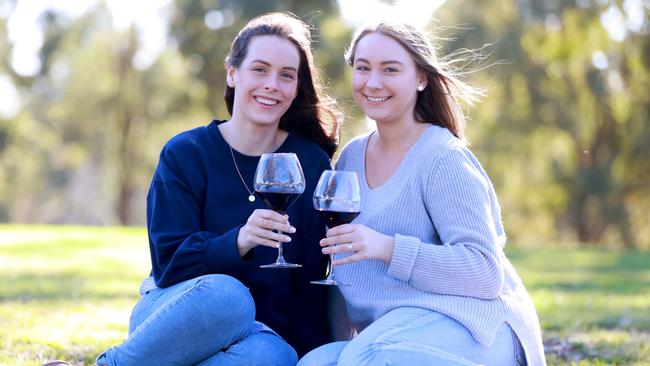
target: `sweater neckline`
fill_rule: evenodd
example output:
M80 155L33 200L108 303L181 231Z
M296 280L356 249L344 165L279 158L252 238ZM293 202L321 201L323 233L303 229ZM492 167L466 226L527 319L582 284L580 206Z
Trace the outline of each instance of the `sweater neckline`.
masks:
M226 120L213 120L207 127L211 135L222 152L223 153L227 153L228 157L230 154L230 146L221 133L218 127L219 124L226 122ZM257 165L261 156L262 155L249 155L243 154L234 148L231 148L238 164L245 165ZM295 135L289 132L287 137L277 149L272 153L290 152L290 147Z
M412 155L415 155L417 150L419 150L418 146L426 140L425 136L431 132L434 125L431 125L426 128L418 138L409 148L392 175L384 182L377 187L371 188L367 180L366 171L367 150L370 138L374 133L378 133L376 129L365 136L363 143L362 172L360 179L363 188L370 192L378 192L382 190L388 189L398 181L398 177L403 177L403 171L409 163L408 163L411 159Z

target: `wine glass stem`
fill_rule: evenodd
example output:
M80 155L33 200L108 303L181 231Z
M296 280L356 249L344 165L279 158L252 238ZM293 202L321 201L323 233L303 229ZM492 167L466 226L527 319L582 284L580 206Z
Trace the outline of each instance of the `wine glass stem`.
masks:
M327 280L333 281L335 280L334 267L334 263L333 265L334 259L334 254L332 253L329 254L330 260L330 270L328 275Z
M283 243L281 242L280 241L278 248L278 256L276 260L276 263L281 264L285 264L286 262L283 256L283 246L282 248ZM278 230L275 231L279 234L282 235L282 232Z

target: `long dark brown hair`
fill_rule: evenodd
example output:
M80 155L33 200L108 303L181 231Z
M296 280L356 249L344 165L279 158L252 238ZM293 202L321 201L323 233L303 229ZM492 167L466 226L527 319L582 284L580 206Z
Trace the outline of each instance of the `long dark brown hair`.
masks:
M419 71L426 75L427 85L424 90L418 92L414 113L415 121L429 123L446 128L459 138L464 139L465 116L462 108L458 102L458 98L470 105L483 95L481 90L472 87L460 80L458 71L454 69L455 64L468 64L473 60L463 57L457 57L453 54L442 60L437 59L434 48L429 41L424 32L408 24L385 21L376 24L364 27L357 31L345 53L345 60L351 67L354 63L354 59L358 42L365 36L371 33L379 33L387 36L398 42L412 57Z
M334 100L325 93L319 76L313 60L310 29L304 22L292 14L275 12L265 14L252 19L238 34L233 41L230 51L225 60L226 68L230 66L236 68L240 67L247 54L250 42L253 37L268 35L277 36L291 41L296 47L300 56L300 63L298 73L298 86L297 95L289 108L280 119L279 128L288 132L294 132L316 143L332 158L338 146L338 140L339 122L342 116ZM228 111L232 116L235 88L226 85L224 97Z

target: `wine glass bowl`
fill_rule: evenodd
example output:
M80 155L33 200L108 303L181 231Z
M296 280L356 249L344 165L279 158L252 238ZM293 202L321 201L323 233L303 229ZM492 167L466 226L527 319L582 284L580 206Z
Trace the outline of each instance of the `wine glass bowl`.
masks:
M360 213L361 207L360 188L356 172L337 170L325 170L322 174L313 195L313 201L314 207L324 219L327 227L332 228L344 224L352 222ZM315 281L310 282L314 284L329 285L345 285L335 279L335 274L332 265L334 258L334 254L330 254L329 268L327 278L323 280Z
M262 154L256 170L254 188L257 195L260 196L269 208L279 213L284 215L288 209L299 197L305 191L305 181L304 174L297 156L293 153L272 153L270 154ZM278 249L278 256L275 263L259 266L262 268L297 268L302 265L286 262L283 256L282 242Z

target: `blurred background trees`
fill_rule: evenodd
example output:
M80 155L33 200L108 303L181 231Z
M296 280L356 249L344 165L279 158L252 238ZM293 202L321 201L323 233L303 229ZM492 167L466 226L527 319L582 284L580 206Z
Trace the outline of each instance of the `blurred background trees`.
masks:
M223 103L224 70L223 61L234 35L249 18L267 11L288 9L314 26L316 58L330 92L336 96L347 114L341 143L369 128L349 95L350 71L341 57L353 31L336 1L178 0L169 5L166 48L151 62L141 62L142 39L134 25L121 29L114 27L106 4L99 1L80 17L67 17L53 9L41 14L39 28L32 31L44 34L39 54L40 67L34 75L22 75L13 69L9 56L14 46L9 40L7 24L12 11L0 12L0 103L8 103L10 93L19 96L17 108L0 108L0 222L143 225L145 217L144 198L163 143L174 134L217 118L229 118ZM475 2L470 7L460 1L448 0L435 13L427 27L435 37L441 56L462 48L478 48L490 42L488 63L497 63L470 75L470 82L487 90L484 100L470 109L471 119L466 130L474 152L478 155L497 188L508 233L514 242L541 245L558 241L576 241L600 245L650 248L650 53L649 20L650 4L645 0L606 1L558 0L550 2L494 0ZM3 6L12 8L16 3L6 0Z
M650 45L647 2L570 1L566 0L548 2L520 1L515 9L509 1L482 2L471 9L443 7L438 17L467 25L472 29L460 31L452 47L475 47L485 41L494 42L492 60L504 60L505 64L492 67L479 75L480 85L488 85L488 95L475 112L475 118L469 129L469 134L499 189L505 218L511 233L529 242L545 243L550 237L593 243L603 242L631 246L650 244L649 218L650 178L650 122L648 89L650 64Z

